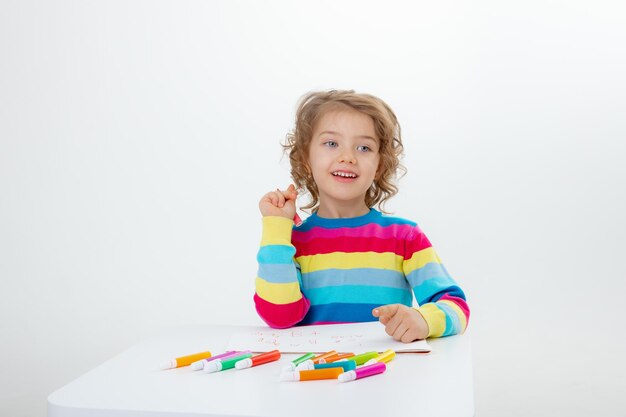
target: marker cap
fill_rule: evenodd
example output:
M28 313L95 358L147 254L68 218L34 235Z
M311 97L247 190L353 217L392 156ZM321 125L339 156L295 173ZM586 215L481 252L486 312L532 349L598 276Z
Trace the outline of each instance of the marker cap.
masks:
M169 361L163 362L160 366L161 369L163 370L175 368L177 367L177 363L176 359L170 359Z
M250 358L246 358L235 363L235 368L238 369L244 369L252 367L252 359Z

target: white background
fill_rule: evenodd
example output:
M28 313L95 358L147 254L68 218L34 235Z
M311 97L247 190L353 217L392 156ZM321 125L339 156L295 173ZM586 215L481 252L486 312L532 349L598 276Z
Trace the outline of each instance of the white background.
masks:
M259 324L252 301L260 223L257 201L264 192L289 183L288 165L278 145L292 126L297 98L312 89L347 88L380 96L394 108L402 124L408 171L388 209L421 225L470 300L477 416L626 416L624 341L626 166L626 7L623 2L543 1L344 2L232 1L155 1L1 1L0 15L0 416L43 416L48 394L128 347L169 326L204 323Z

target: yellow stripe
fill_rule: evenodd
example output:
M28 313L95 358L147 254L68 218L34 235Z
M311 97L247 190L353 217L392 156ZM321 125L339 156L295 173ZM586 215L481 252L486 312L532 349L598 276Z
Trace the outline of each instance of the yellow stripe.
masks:
M291 245L291 241L293 222L292 220L278 216L266 216L262 218L263 231L262 232L261 246L272 245Z
M437 254L432 247L430 247L414 253L411 259L407 260L404 265L404 272L406 276L413 271L420 268L429 263L435 262L436 263L441 263L441 262Z
M267 301L274 304L286 304L295 302L302 298L300 287L298 282L290 283L271 283L259 277L257 277L255 281L256 292L258 296Z
M428 337L439 337L445 332L446 322L445 317L445 313L440 309L433 303L427 303L418 308L418 311L422 314L426 321L429 327L429 332Z
M441 300L437 302L440 303L444 303L452 308L455 312L459 318L459 320L461 324L461 328L460 333L464 332L467 326L467 320L465 315L460 307L455 303L449 300Z
M295 258L302 268L302 272L308 273L326 269L343 269L366 268L386 269L402 271L402 267L403 257L390 252L381 253L371 252L343 253L345 252L332 252L334 253L302 256Z

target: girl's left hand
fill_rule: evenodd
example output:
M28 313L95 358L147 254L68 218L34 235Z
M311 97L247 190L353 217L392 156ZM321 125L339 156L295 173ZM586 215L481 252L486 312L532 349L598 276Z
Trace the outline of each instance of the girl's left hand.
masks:
M375 308L372 312L374 317L378 317L380 322L384 325L386 333L393 337L393 339L407 343L426 338L429 332L429 328L427 323L419 311L413 308L400 304L391 304Z

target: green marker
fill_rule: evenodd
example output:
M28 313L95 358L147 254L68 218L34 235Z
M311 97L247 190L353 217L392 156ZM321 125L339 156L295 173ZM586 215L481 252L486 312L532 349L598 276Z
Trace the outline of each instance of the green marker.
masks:
M204 372L207 373L212 373L224 370L232 369L238 361L252 357L252 354L249 353L227 359L223 361L219 359L209 362L205 365Z
M290 371L295 371L297 366L298 365L303 362L316 356L314 353L308 353L304 355L292 361L292 362L283 370L287 372Z
M347 359L355 362L357 366L363 365L363 364L369 360L378 356L378 352L374 351L364 353L348 358Z

